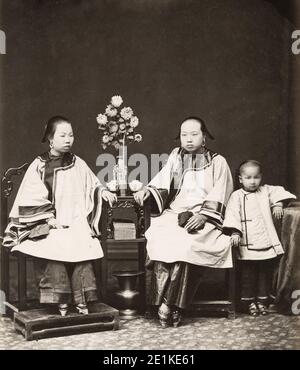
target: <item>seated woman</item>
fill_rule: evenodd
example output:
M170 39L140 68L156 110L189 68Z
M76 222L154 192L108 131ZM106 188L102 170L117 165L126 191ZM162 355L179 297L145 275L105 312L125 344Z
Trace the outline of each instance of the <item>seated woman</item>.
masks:
M166 327L171 319L174 327L178 326L181 319L181 309L185 308L192 299L197 287L196 281L192 281L192 270L197 266L206 266L218 268L227 268L232 267L232 261L230 247L230 239L221 233L226 204L233 189L232 176L226 160L220 155L209 150L205 147L206 137L213 139L205 124L200 118L191 117L184 120L181 126L180 133L181 147L174 149L170 155L166 164L146 187L134 195L136 201L140 204L151 195L151 211L154 216L159 216L151 219L151 225L145 234L147 239L147 250L153 270L151 283L150 304L159 306L158 315L162 326Z
M91 261L103 257L101 246L96 236L99 234L98 225L101 212L101 198L112 204L117 198L102 186L97 178L82 159L70 152L74 139L72 127L69 120L60 116L50 118L46 126L43 142L49 141L50 150L36 158L29 167L23 179L10 214L10 222L7 228L3 246L12 247L12 251L18 251L42 259L48 263L39 284L40 290L40 302L58 304L61 315L65 317L69 304L74 302L79 313L88 314L87 302L97 300L95 275Z

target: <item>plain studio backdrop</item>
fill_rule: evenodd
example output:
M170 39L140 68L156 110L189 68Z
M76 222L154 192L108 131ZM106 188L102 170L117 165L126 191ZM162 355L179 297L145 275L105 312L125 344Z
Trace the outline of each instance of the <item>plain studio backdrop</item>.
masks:
M143 143L128 146L129 153L140 152L148 156L152 153L168 153L176 144L174 140L180 123L185 116L198 115L204 119L216 140L208 143L208 147L224 155L233 172L242 160L253 157L263 163L266 183L284 185L297 193L295 175L288 170L295 157L297 145L291 146L288 141L294 124L289 113L291 70L291 31L293 27L270 2L259 0L129 0L55 0L3 0L1 8L1 28L6 34L6 55L0 55L1 98L0 102L1 146L1 172L10 167L19 165L47 149L41 142L45 121L53 115L64 115L70 118L75 130L74 152L85 159L96 173L96 159L102 151L96 120L97 114L104 111L112 95L120 93L126 104L132 107L140 120L139 132L143 135Z

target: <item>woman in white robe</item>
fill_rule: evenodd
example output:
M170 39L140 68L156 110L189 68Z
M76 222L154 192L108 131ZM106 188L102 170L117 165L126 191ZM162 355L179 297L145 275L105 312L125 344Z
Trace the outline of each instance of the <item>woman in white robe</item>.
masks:
M159 307L158 313L161 325L166 328L171 318L173 326L177 327L181 318L180 309L186 308L193 295L196 286L195 282L190 281L192 275L191 271L197 266L207 266L217 268L232 268L232 261L230 245L230 239L222 233L222 226L226 205L233 188L232 178L230 170L224 157L207 149L205 145L206 136L212 138L203 121L199 118L191 117L182 122L180 133L181 147L173 150L166 164L162 169L153 179L146 188L135 194L136 201L141 204L150 195L152 213L151 224L145 235L147 239L147 251L153 268L150 298L150 303Z
M60 313L65 316L69 304L74 302L80 313L88 313L87 302L97 300L95 277L91 261L104 257L98 237L99 233L98 225L101 213L101 203L102 197L111 203L115 201L115 196L104 187L82 159L70 152L74 140L72 127L69 121L64 117L56 116L49 120L46 126L43 142L48 141L50 145L50 150L36 158L30 165L22 181L10 214L10 222L7 227L3 246L12 248L12 252L16 251L48 261L46 268L39 284L41 303L52 303L59 304Z

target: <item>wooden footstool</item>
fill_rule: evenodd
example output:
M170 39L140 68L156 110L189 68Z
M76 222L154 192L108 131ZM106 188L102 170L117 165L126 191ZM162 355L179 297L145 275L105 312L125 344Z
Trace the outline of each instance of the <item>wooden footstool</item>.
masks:
M119 311L112 307L102 303L94 303L89 306L89 315L83 315L73 312L68 313L68 315L64 317L60 316L57 307L50 307L19 312L14 314L14 322L15 330L23 335L27 341L39 339L87 333L110 330L119 330Z

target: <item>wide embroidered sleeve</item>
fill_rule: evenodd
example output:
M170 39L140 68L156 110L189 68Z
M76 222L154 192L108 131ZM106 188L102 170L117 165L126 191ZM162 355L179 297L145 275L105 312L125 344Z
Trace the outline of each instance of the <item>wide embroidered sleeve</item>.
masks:
M241 223L242 217L241 215L242 209L241 205L240 190L236 191L231 195L226 208L225 217L223 225L223 233L229 235L233 233L238 232L241 236L242 234L242 221Z
M55 216L55 210L51 202L48 198L48 190L43 182L41 178L41 174L39 170L40 161L36 158L31 164L25 174L22 182L20 186L9 217L9 223L5 231L5 235L3 245L9 247L19 244L23 240L28 237L34 227L50 218Z
M85 174L85 188L86 210L89 224L91 228L95 235L100 235L100 230L99 225L101 216L102 208L102 193L106 188L83 160L81 160L80 163L84 168Z
M284 187L280 186L265 185L266 188L268 192L271 207L275 206L277 202L284 202L290 200L296 199L296 196L293 194L285 190Z
M233 182L231 172L229 167L224 157L217 155L213 160L213 186L207 195L200 210L200 214L203 214L207 216L218 226L222 226L224 219L226 207L228 201L231 194L233 190Z
M173 168L176 161L176 156L177 158L179 148L175 148L171 153L164 167L157 174L151 181L147 186L147 187L151 194L150 200L151 204L151 213L153 216L157 216L161 214L166 206L168 197L170 192L170 188L173 175Z

